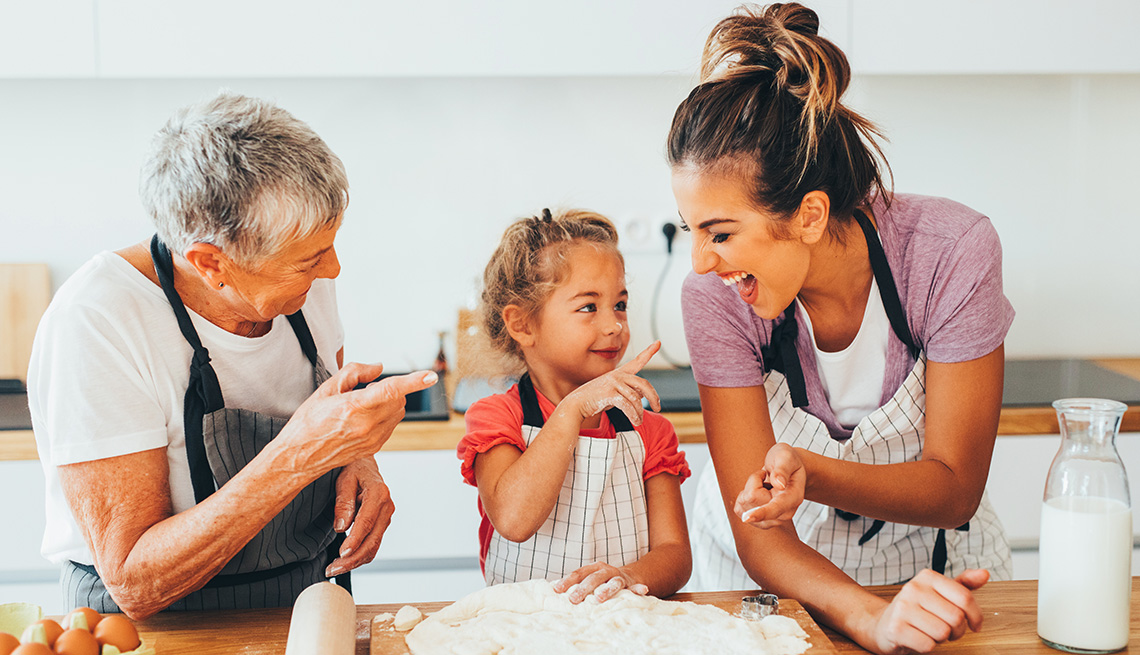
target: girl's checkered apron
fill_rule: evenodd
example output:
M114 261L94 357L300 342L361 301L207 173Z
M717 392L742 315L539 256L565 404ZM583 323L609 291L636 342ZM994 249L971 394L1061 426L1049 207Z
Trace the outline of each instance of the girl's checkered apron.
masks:
M556 580L583 566L599 561L618 567L634 562L649 552L649 537L643 474L645 447L640 436L621 412L611 408L606 413L617 434L615 438L580 437L553 511L537 532L529 539L520 543L512 542L493 532L485 563L485 577L488 585L540 578ZM528 447L538 434L544 422L530 375L524 375L518 385L524 415L522 431Z
M768 370L763 381L776 441L846 461L880 465L920 460L922 454L925 426L925 356L914 347L882 247L869 220L860 212L855 213L867 240L873 270L893 331L916 355L916 365L892 399L859 422L849 440L832 439L824 422L799 408L807 404L802 374L794 348L795 330L794 305L785 312L785 321L773 331L771 351L763 353ZM953 577L966 568L987 568L995 580L1011 578L1011 556L1004 532L985 493L976 512L968 523L952 531L873 520L810 501L804 501L792 519L799 537L862 585L902 583L926 568L933 568ZM706 467L699 481L693 529L694 543L694 583L699 590L741 589L755 586L740 563L728 521L724 507L713 467Z

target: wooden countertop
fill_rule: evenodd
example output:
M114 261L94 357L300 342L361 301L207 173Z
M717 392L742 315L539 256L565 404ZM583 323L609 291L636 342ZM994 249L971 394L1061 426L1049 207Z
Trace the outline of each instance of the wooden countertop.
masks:
M174 612L158 615L138 624L143 640L163 655L228 655L239 652L248 655L279 655L284 652L290 615L288 607L283 609L218 612ZM985 617L983 627L979 633L969 633L959 641L941 645L935 652L944 654L1001 653L1005 655L1052 654L1059 652L1044 645L1036 635L1036 581L1031 581L992 582L975 593ZM397 611L401 605L357 605L357 655L369 655L370 620L378 613ZM1140 647L1140 578L1134 578L1131 609L1131 631L1129 647ZM737 599L751 592L717 592L713 593L677 594L673 599L700 602ZM862 653L866 652L849 640L824 627L838 653ZM889 598L899 590L897 586L869 587L874 594ZM447 603L414 603L423 610L435 611Z
M463 416L454 413L448 421L408 421L400 424L384 447L385 451L454 450L465 432ZM1055 413L1051 406L1034 407L1006 407L1002 409L998 427L998 437L1049 434L1058 434L1058 426ZM33 433L29 430L0 430L0 461L37 459ZM705 443L705 438L702 415L698 412L663 413L674 425L681 443ZM1096 359L1095 363L1118 373L1140 380L1140 359ZM1121 432L1140 432L1140 406L1130 406L1124 417Z

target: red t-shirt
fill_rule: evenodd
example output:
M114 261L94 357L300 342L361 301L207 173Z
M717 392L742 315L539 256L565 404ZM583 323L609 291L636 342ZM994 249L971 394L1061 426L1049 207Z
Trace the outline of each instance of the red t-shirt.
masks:
M465 414L467 432L458 445L457 454L462 461L461 472L466 483L477 486L474 470L475 457L501 444L511 444L523 452L527 448L522 434L523 412L517 384L503 394L498 394L480 400L471 405ZM643 441L646 455L643 465L643 480L661 473L676 475L683 481L691 474L683 452L679 451L675 430L670 422L658 414L646 410L642 424L634 428ZM494 529L480 501L478 505L481 521L479 532L481 569L484 564ZM603 412L599 428L582 430L581 437L616 439L616 430ZM536 390L539 406L544 419L548 419L556 406Z

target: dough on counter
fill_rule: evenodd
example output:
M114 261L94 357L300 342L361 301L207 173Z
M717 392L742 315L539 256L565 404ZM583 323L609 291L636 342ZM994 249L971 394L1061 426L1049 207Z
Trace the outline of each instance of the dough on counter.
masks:
M525 582L497 585L475 592L425 619L406 636L406 643L413 655L500 655L604 653L675 655L706 652L721 655L799 655L810 647L806 634L793 618L773 615L756 622L738 618L714 606L661 600L623 590L613 599L600 603L592 596L575 606L562 594L557 594L547 580L533 580Z
M409 605L405 605L398 610L394 618L394 626L396 630L402 631L406 631L411 629L423 620L423 615L419 609Z

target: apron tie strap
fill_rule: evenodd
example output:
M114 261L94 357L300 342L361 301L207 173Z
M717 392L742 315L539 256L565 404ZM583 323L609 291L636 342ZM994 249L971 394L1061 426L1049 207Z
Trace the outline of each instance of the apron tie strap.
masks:
M785 376L794 407L801 408L810 405L807 396L806 383L796 348L796 341L798 330L797 322L795 318L795 301L783 311L783 321L773 328L769 346L762 346L761 354L765 367L781 373Z
M172 255L156 234L151 238L150 249L153 263L163 291L174 313L181 333L193 350L190 366L188 387L184 399L183 419L187 456L196 502L200 503L211 495L217 488L207 457L202 432L203 416L224 408L224 400L216 374L210 363L210 357L191 321L189 314L175 288L173 276L174 271Z

